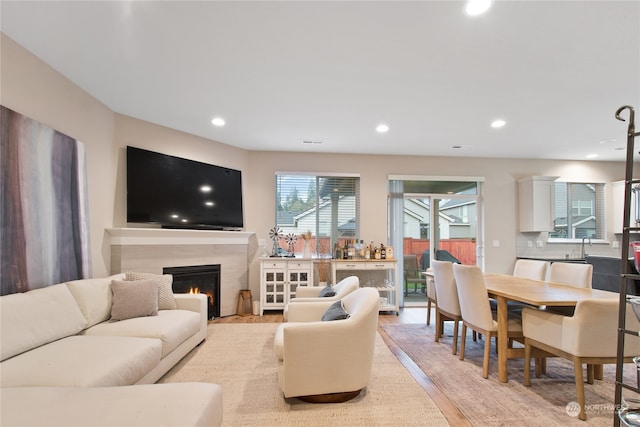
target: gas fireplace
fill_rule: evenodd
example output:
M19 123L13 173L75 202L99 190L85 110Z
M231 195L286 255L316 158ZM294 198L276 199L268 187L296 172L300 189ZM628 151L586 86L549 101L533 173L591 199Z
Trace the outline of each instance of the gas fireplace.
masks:
M171 274L173 277L173 283L172 288L174 293L197 293L206 294L208 301L208 318L220 317L220 264L213 264L211 265L181 266L179 267L167 267L163 268L163 274Z

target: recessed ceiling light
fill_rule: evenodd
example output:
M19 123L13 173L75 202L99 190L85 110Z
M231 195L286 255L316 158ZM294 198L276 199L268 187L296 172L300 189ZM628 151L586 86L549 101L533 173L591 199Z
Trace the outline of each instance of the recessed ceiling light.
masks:
M592 153L585 156L585 157L590 159L594 158L597 158L598 156L598 154Z
M475 16L480 15L486 12L490 8L492 4L492 0L469 0L465 8L466 15Z
M212 201L205 201L205 205L210 207L214 206L214 202Z
M200 191L204 193L207 193L212 191L212 187L208 185L203 185L200 187Z
M505 126L506 125L506 121L501 119L497 119L492 122L491 125L492 128L500 128Z
M604 139L599 141L600 144L605 144L617 142L615 138L607 138L609 139Z
M219 117L214 117L211 121L211 122L214 126L221 127L225 125L225 121L223 118Z
M385 124L380 124L376 127L376 131L379 133L385 133L389 130L389 126Z

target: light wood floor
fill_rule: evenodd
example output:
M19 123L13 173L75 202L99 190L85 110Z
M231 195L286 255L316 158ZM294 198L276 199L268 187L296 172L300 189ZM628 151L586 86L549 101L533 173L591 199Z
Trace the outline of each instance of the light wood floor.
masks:
M392 352L405 367L421 387L425 390L440 409L451 426L473 426L453 403L448 399L426 375L410 357L394 343L380 326L378 331L389 348ZM401 309L399 315L382 313L379 317L379 325L388 324L395 324L424 323L426 320L426 308L412 308ZM270 311L260 316L256 316L250 315L244 316L231 316L215 319L208 323L281 323L283 320L282 312L274 311ZM435 322L435 314L432 309L431 318L431 322Z

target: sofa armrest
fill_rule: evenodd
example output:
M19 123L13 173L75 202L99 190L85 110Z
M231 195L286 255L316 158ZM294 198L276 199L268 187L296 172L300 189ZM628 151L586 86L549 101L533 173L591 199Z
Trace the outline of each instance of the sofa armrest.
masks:
M208 321L208 302L206 294L174 294L174 296L178 309L193 311L200 313L200 323L199 332L200 340L204 340L206 338Z
M206 318L208 307L207 300L207 296L203 294L174 294L174 296L178 309L193 311L202 313Z
M322 316L334 301L308 302L296 302L294 298L287 306L288 316L287 322L304 322L321 321Z

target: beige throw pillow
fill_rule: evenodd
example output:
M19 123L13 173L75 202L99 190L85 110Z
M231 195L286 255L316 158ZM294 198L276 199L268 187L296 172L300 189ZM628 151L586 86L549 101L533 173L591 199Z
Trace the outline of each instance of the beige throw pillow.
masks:
M159 286L159 292L158 309L161 310L177 309L177 305L172 290L172 275L169 274L161 275L151 273L147 273L125 272L125 280L129 281L146 280L155 280Z
M112 296L111 320L118 321L136 317L155 316L158 314L158 295L159 289L157 281L153 280L123 281L113 280L111 284Z

